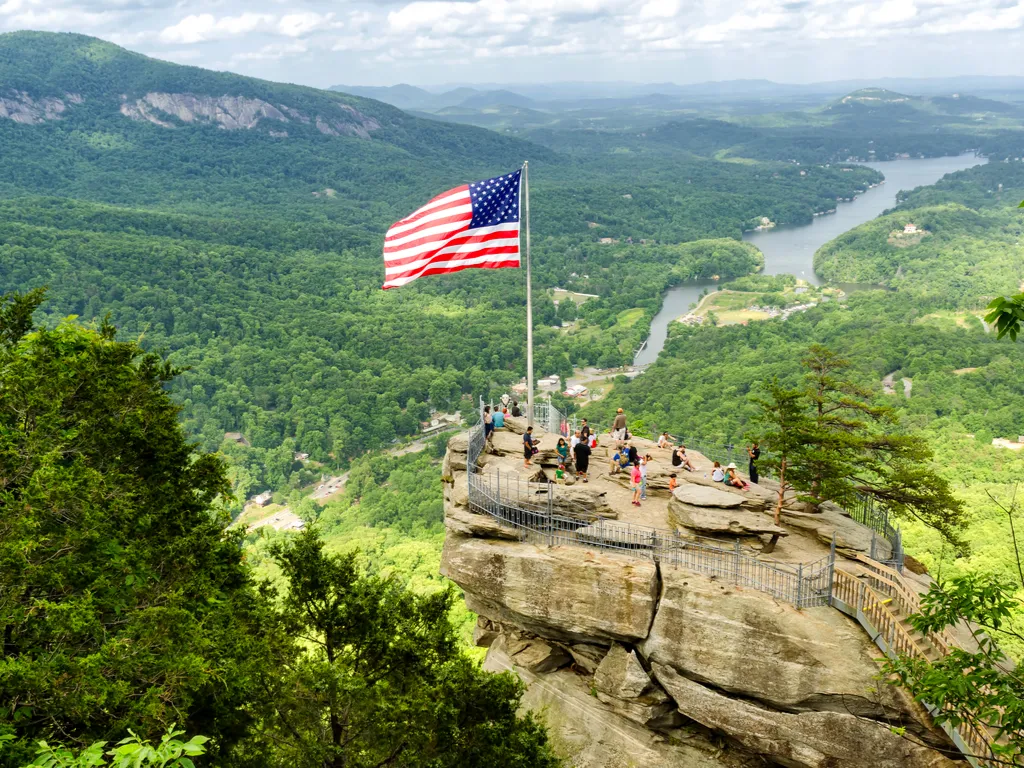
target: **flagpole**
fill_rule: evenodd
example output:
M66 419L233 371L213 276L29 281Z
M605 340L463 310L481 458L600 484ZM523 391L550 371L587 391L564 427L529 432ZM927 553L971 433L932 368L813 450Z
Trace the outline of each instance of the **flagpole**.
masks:
M526 297L527 319L527 389L528 425L533 427L534 413L534 375L533 352L532 284L531 275L530 242L529 198L528 173L528 160L523 164L523 187L525 195L525 206L523 210L525 218L526 244Z

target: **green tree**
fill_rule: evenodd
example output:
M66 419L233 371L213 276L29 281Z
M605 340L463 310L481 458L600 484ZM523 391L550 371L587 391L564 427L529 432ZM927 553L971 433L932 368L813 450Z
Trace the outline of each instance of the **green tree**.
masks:
M492 675L482 672L460 650L458 638L449 618L454 596L448 590L418 597L392 579L359 573L355 554L329 555L317 531L311 527L289 543L277 545L273 552L289 586L283 601L283 616L288 629L307 649L294 648L264 680L273 708L265 714L264 731L256 740L275 743L280 764L305 768L354 768L394 765L438 768L477 765L527 766L541 768L558 764L548 747L544 731L531 716L516 716L523 685L510 674Z
M913 517L940 531L949 541L964 548L961 532L967 521L963 503L953 493L948 481L932 469L933 454L922 437L896 431L899 422L893 410L869 403L870 391L856 384L849 376L850 363L822 345L813 345L801 362L807 371L803 385L793 390L782 390L775 381L769 389L770 398L761 404L762 422L770 431L759 440L770 449L773 442L786 448L787 480L813 511L825 500L849 505L861 493L887 506L896 516ZM792 410L801 410L804 419L793 419ZM788 428L782 424L783 417L790 420ZM781 457L770 460L781 464Z
M778 479L779 487L774 514L774 524L780 525L783 506L787 495L794 490L793 474L790 469L793 462L799 465L806 450L805 437L809 429L809 421L805 413L803 396L800 392L784 388L775 377L764 386L764 395L751 398L759 408L755 423L759 426L758 439L768 454L760 460L764 467L773 470Z
M105 324L92 331L67 320L50 329L32 327L32 314L44 297L38 292L0 297L0 587L0 730L15 737L0 756L0 766L23 765L37 741L57 739L76 749L134 728L143 738L157 737L175 722L210 735L223 753L242 736L250 720L244 709L252 691L253 673L264 657L260 625L267 606L248 581L237 537L227 534L228 515L217 507L229 490L224 464L215 456L198 452L185 438L165 388L176 371L157 356L144 353L137 344L116 342L114 328Z

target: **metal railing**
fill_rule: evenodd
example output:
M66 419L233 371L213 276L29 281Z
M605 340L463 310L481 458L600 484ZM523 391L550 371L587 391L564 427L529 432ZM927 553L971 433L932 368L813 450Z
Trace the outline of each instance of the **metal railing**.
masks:
M470 429L467 458L469 507L475 512L489 515L520 532L522 540L540 544L577 546L623 553L656 561L664 566L689 569L740 586L764 592L801 608L829 605L835 557L834 546L830 555L814 563L789 564L744 554L738 539L730 546L716 540L699 537L682 537L679 532L610 520L572 500L557 497L555 484L527 482L515 475L477 471L477 463L484 448L483 425Z
M844 505L843 508L851 519L870 529L873 533L869 552L872 559L902 572L905 556L900 528L891 524L889 509L876 503L872 497L858 492L854 503ZM744 460L749 457L743 445L730 442L726 443L716 443L698 438L693 440L682 439L669 435L673 442L681 442L687 447L713 461L718 461L724 466L736 460L737 455ZM775 479L774 474L769 468L762 468L759 474ZM761 458L766 458L768 454L762 451ZM888 546L882 543L881 538Z

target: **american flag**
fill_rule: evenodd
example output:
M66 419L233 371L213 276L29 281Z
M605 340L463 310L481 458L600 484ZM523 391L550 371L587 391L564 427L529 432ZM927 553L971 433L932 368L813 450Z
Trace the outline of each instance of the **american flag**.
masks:
M519 232L521 169L505 175L457 187L439 195L407 217L395 223L387 232L384 246L385 278L384 289L402 286L422 276L454 272L469 268L499 268L520 266Z

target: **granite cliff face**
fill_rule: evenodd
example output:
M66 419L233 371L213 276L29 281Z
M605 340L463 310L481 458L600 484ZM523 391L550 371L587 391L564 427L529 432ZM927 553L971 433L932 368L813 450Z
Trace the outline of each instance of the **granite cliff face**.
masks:
M453 437L444 464L447 533L441 571L463 588L468 607L479 615L475 640L487 649L486 669L514 671L529 685L523 703L545 718L555 743L571 765L610 768L646 765L692 767L765 764L801 768L940 768L953 765L954 748L904 692L879 680L878 649L856 623L828 606L800 610L765 593L654 560L642 549L620 553L526 541L521 533L468 505L465 435ZM763 508L767 493L758 489L718 498L706 493L700 463L693 479L674 494L651 484L643 515L661 515L682 532L694 516L718 528L738 512L751 516L736 534L744 548L776 532ZM552 487L550 509L604 509L608 518L634 513L620 504L618 476L602 476L602 448L593 456L591 483ZM781 557L812 551L826 537L844 535L854 551L862 542L854 523L827 515L783 525ZM524 470L517 435L499 435L478 462L482 473L501 469L509 484L546 478L546 441L534 467Z
M309 114L284 104L275 105L261 99L234 95L213 96L188 93L150 92L139 98L130 98L122 93L117 109L123 116L137 122L145 122L167 129L190 125L211 124L225 130L252 130L263 124L275 127L269 131L274 137L288 137L287 126L311 125L322 134L332 136L351 136L366 139L382 127L379 121L346 104L334 103L325 114ZM0 91L0 118L27 125L35 125L65 119L73 108L86 100L79 94L69 93L59 96L33 96L26 91L12 90ZM102 108L113 107L113 102L101 100Z

